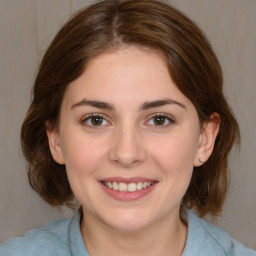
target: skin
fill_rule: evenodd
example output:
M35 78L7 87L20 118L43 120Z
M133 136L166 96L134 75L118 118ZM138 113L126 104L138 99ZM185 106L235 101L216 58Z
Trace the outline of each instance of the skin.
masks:
M188 187L193 171L193 167L201 165L199 157L205 161L210 157L217 134L219 122L215 117L201 128L196 110L192 102L180 92L170 77L165 61L160 54L149 50L130 46L119 50L107 52L92 59L81 76L70 84L64 96L61 108L59 128L52 130L48 129L49 144L54 159L61 164L65 164L70 184L75 195L83 207L83 218L81 224L81 232L90 255L181 255L185 245L187 230L187 226L180 218L180 207L181 201ZM102 188L100 181L113 177L124 178L142 178L154 180L154 188L144 196L136 200L121 201L108 195ZM166 100L173 102L165 102L160 106L147 103ZM87 101L100 101L108 104L95 105ZM163 115L158 124L156 115ZM95 125L96 121L100 121L99 125ZM99 114L101 119L96 119Z

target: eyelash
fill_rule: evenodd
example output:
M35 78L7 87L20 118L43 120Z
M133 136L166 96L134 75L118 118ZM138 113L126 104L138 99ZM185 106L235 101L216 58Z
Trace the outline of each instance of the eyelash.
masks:
M88 127L88 128L97 129L101 128L103 126L108 126L110 123L105 116L105 115L100 114L96 113L94 114L90 114L84 117L81 123ZM160 113L156 114L154 114L149 117L147 122L145 123L151 126L154 126L158 128L165 128L169 126L174 123L176 122L168 115ZM154 124L149 124L149 123L152 119L154 123L154 119L155 118L163 118L164 122L164 124L158 124L160 125ZM109 124L104 124L100 123L99 125L93 125L92 122L92 118L100 118L103 123L106 122ZM91 124L87 124L89 120ZM167 120L168 124L165 124Z
M158 124L160 125L154 124L156 123L152 124L148 124L151 126L154 126L158 128L165 128L169 126L174 123L175 123L174 119L172 118L168 115L160 113L156 114L154 114L150 116L148 121L146 122L149 123L149 121L153 120L154 123L154 119L155 118L163 118L164 120L164 124ZM166 121L168 121L168 124L166 124L165 125Z
M82 124L83 124L89 128L96 129L98 129L103 126L108 126L110 123L105 116L101 114L96 113L94 114L90 114L84 117L82 121L81 120ZM92 124L92 118L98 118L102 119L102 122L106 122L109 124L105 124L103 125L101 124L97 126ZM90 120L91 124L88 124L88 120L89 122Z

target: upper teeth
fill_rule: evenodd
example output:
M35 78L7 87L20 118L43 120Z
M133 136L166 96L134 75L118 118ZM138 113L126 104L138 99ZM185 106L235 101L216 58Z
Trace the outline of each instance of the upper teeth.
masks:
M144 182L132 183L114 182L103 182L104 185L114 190L117 190L121 192L133 192L144 189L152 185L154 183L152 182Z

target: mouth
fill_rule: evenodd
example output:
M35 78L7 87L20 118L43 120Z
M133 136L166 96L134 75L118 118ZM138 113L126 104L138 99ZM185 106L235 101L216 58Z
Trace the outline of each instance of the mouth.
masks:
M150 179L140 178L131 178L127 179L119 177L114 178L112 177L113 178L109 178L102 180L100 180L99 183L104 191L110 196L115 199L121 201L131 201L138 200L142 198L151 193L151 192L156 186L158 182Z
M124 192L130 192L130 193L138 191L149 188L151 186L155 183L152 181L134 182L128 183L113 181L115 182L105 181L101 181L102 184L110 189L117 191Z

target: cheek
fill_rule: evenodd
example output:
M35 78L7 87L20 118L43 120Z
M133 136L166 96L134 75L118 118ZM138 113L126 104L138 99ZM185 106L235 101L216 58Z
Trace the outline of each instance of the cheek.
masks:
M99 168L100 164L103 160L105 153L102 151L105 151L104 147L100 146L97 140L93 140L85 137L86 136L73 136L72 139L65 138L65 144L62 145L64 158L69 182L73 192L76 197L81 204L86 205L91 205L91 198L93 198L95 183L97 179L96 175Z
M63 148L63 154L67 171L69 174L71 176L79 175L79 178L82 178L83 176L87 176L93 173L97 168L102 160L102 156L103 156L105 151L104 147L104 143L99 143L99 140L91 139L85 136L81 136L77 135L70 139L67 138L63 140L65 143L62 148Z
M159 141L155 145L159 144L158 145L158 146L154 148L152 147L153 154L154 154L156 159L158 159L158 162L166 165L166 167L172 167L181 168L180 171L182 171L182 167L188 166L193 167L194 159L196 151L196 141L189 138L183 134L182 136L177 135L169 138L164 138Z
M195 138L191 137L189 132L187 133L181 132L174 135L161 139L154 143L159 146L154 148L152 144L151 151L151 155L157 168L161 170L163 179L167 186L168 191L171 192L168 196L172 193L172 197L181 199L185 193L190 182L193 170L194 159L196 151L197 146L197 142Z

